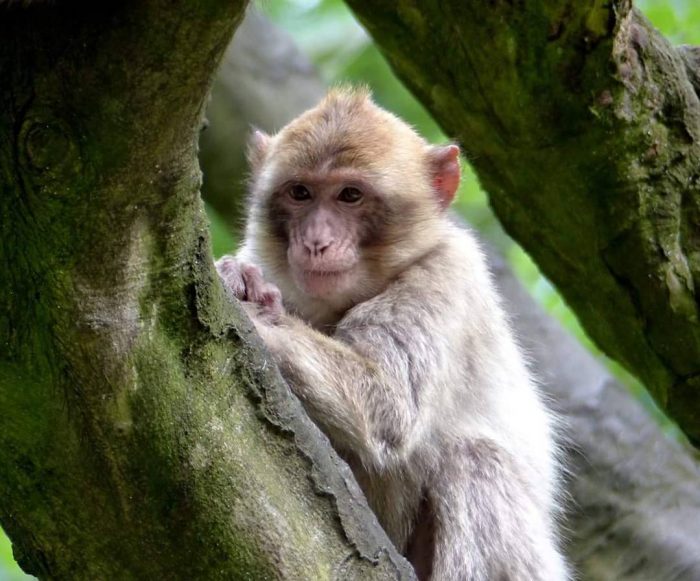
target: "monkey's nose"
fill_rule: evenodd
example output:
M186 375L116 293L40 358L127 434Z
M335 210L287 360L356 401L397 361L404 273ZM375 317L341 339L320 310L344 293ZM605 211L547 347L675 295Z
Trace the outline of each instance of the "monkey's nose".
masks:
M311 255L316 256L320 256L331 246L332 242L330 241L322 241L315 240L303 243Z

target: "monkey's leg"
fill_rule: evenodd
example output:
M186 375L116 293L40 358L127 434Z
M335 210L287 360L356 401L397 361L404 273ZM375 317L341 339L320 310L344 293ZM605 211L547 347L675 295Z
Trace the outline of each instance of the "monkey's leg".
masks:
M434 560L432 566L432 581L564 581L569 578L565 563L556 546L554 531L550 530L549 506L542 506L542 497L535 488L536 483L527 481L511 455L494 442L486 439L472 439L457 445L454 454L446 454L443 466L436 476L428 497L434 520Z

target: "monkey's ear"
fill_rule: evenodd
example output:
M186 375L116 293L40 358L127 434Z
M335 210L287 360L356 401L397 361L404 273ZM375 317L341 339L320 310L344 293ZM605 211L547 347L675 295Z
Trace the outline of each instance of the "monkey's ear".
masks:
M258 171L265 157L271 139L269 135L259 129L253 128L248 140L247 153L247 158L251 169L253 173Z
M459 158L460 150L457 145L452 144L445 146L437 146L432 148L429 154L433 189L437 195L442 208L444 209L448 207L455 197L460 181L460 163Z

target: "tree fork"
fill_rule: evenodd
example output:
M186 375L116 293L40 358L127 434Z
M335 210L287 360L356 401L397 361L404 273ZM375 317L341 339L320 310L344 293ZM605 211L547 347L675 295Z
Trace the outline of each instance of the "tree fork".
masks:
M200 198L196 147L203 107L213 72L244 10L244 1L136 0L99 6L85 2L2 6L0 72L0 410L0 520L25 571L43 578L72 579L143 578L414 578L409 565L396 553L368 508L351 474L289 393L241 311L225 295L213 268L207 226Z

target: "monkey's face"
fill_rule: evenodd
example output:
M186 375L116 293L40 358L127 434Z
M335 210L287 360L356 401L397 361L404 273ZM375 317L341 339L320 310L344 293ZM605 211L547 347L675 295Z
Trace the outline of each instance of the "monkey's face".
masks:
M286 250L286 258L293 281L306 294L314 298L327 299L356 294L360 287L369 285L372 276L364 250L376 247L386 232L387 205L381 194L359 172L346 169L335 169L324 172L301 173L277 187L267 202L267 218L273 235Z
M251 189L251 209L248 232L268 273L291 301L285 286L303 295L326 302L335 309L345 308L374 296L394 277L439 241L442 215L454 196L459 180L459 149L455 146L431 147L406 124L374 104L365 90L331 92L319 106L301 115L272 137L259 131L253 132L248 152L252 172Z

